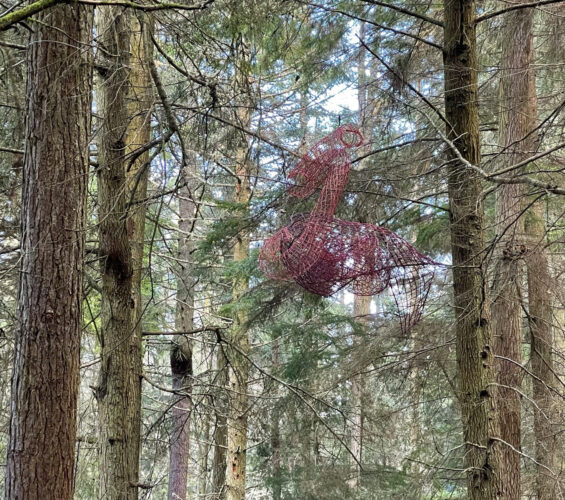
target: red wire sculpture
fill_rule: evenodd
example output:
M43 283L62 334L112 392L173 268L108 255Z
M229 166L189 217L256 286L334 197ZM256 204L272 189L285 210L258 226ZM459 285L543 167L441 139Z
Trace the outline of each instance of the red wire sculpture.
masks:
M311 213L299 213L292 216L289 224L281 229L265 241L259 256L259 265L268 277L280 280L293 280L308 291L327 297L346 287L354 294L372 296L389 288L394 299L403 332L407 332L419 321L434 275L435 262L422 254L402 238L388 229L374 225L341 220L334 217L335 210L346 184L351 166L351 162L348 150L361 145L363 140L360 132L354 125L344 125L314 145L288 174L292 183L287 190L290 195L302 199L313 195L322 186L320 195Z

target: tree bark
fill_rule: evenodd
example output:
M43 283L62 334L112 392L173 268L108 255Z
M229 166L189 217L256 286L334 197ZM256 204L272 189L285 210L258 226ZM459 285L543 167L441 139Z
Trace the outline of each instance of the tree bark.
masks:
M93 13L91 7L63 5L40 14L34 26L28 51L27 109L22 202L21 233L22 258L18 300L19 326L16 336L14 367L12 382L12 404L5 487L5 498L13 499L55 498L59 500L70 500L73 496L73 474L79 375L79 351L82 320L82 286L86 199L89 159L88 147L91 121L92 61L91 50Z
M227 448L227 405L223 404L223 393L214 399L215 418L214 439L214 451L212 473L212 500L223 500L225 495ZM229 390L228 382L227 363L223 345L219 345L216 356L216 385L219 387L224 387Z
M189 339L183 335L174 340L170 355L171 369L173 380L173 389L177 390L183 394L174 396L175 400L172 410L172 424L168 500L185 500L187 495L187 487L189 452L191 399L193 370L192 349ZM179 191L179 225L177 295L176 317L175 324L177 331L192 331L194 322L194 281L191 264L192 254L192 236L196 212L196 206L193 198L196 185L194 181L196 168L196 155L191 155L188 162L180 176L187 185Z
M537 464L536 489L539 500L549 500L557 497L559 487L556 479L550 471L554 466L556 446L556 436L553 426L553 421L556 417L554 395L555 384L552 353L552 303L551 280L547 255L544 248L546 237L542 203L538 201L530 211L526 225L526 233L528 240L528 247L526 258L529 305L529 321L531 336L531 368L534 376L533 383L533 399L537 407L534 412L535 457Z
M126 174L128 185L128 203L133 202L128 208L128 227L130 238L132 265L132 296L134 303L132 315L132 334L130 340L130 359L131 365L129 385L129 398L127 422L128 432L129 477L133 484L139 484L139 461L141 449L141 401L143 368L142 363L142 318L143 308L142 295L143 261L144 253L146 204L136 202L146 199L150 152L146 151L132 162L128 160L126 164ZM151 121L154 99L153 85L150 68L153 56L153 44L151 38L152 25L147 15L137 11L130 19L130 63L128 111L129 119L126 143L126 151L128 155L134 154L151 140Z
M247 388L249 369L247 355L249 351L249 341L247 327L247 314L244 307L239 307L235 313L230 341L234 348L230 349L229 389L230 405L228 416L227 437L226 500L241 500L245 499L248 410ZM251 196L250 179L251 170L250 151L247 137L241 132L235 158L236 185L234 202L243 207L243 216L248 215L248 207ZM252 110L250 85L245 70L249 65L250 53L245 41L241 39L238 44L238 67L236 79L237 86L244 97L237 110L237 121L245 130L250 128ZM250 237L247 229L243 229L236 237L234 248L234 262L241 262L249 258ZM236 302L248 291L249 277L239 276L234 279L232 290L232 301Z
M493 386L495 380L490 308L486 286L487 281L484 266L485 237L481 179L475 171L467 168L451 148L448 153L450 161L448 173L448 186L450 205L450 225L453 267L454 296L456 319L456 344L459 390L465 446L465 466L467 470L468 495L470 499L485 500L503 497L500 481L500 460L498 423ZM480 157L478 112L477 105L477 64L475 18L475 2L471 0L444 0L444 55L445 111L448 123L447 134L464 159L478 165Z
M351 419L352 425L350 439L351 460L354 473L352 478L347 482L352 489L359 489L361 482L361 474L364 414L363 416L363 399L365 389L364 374L357 374L351 380L351 394L353 410ZM366 48L360 47L358 57L358 73L357 77L358 85L359 126L364 138L363 153L370 148L366 146L372 142L373 118L369 112L369 101L371 102L370 107L374 107L375 96L369 95L366 71ZM353 313L354 317L361 325L366 325L370 311L372 297L362 296L354 296ZM360 28L359 38L364 41L366 37L366 24L362 22ZM357 343L357 337L353 336L353 346ZM363 213L359 216L365 220L367 214Z
M520 498L520 455L516 450L521 450L521 407L519 391L523 374L520 367L522 335L522 309L520 288L523 275L524 233L524 220L521 216L523 205L523 187L519 184L505 184L498 187L496 202L496 223L498 240L495 256L496 260L493 287L493 325L495 336L495 354L502 357L497 360L497 403L499 410L501 439L511 446L502 446L503 466L500 472L505 494L510 498ZM533 74L533 46L531 33L532 10L526 9L509 13L505 21L501 62L500 103L500 118L499 123L502 166L508 166L524 160L533 152L535 145L535 135L531 133L536 124L535 84Z
M100 11L99 35L107 57L107 67L103 70L101 88L99 94L99 105L103 117L100 129L98 184L99 206L99 229L102 283L101 329L101 364L96 395L99 406L100 433L99 440L100 454L99 458L100 496L105 499L137 499L137 473L131 474L138 466L138 457L132 457L131 452L135 447L129 440L136 438L129 423L130 412L129 404L137 405L136 395L132 393L132 375L135 364L132 358L138 354L134 325L136 304L132 286L134 270L131 239L134 228L125 216L129 199L128 186L126 175L126 144L129 119L128 107L130 67L130 30L131 26L130 13L121 7L106 7Z

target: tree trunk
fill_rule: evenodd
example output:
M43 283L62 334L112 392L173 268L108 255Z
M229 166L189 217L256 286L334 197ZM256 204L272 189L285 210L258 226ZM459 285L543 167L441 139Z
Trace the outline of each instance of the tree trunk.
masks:
M552 422L555 416L553 394L555 384L552 355L552 335L551 280L547 256L544 247L546 237L543 213L543 204L538 201L530 211L526 228L526 234L528 238L528 249L526 257L529 305L529 320L531 335L531 368L534 376L533 383L533 399L537 406L534 411L535 457L537 464L536 489L539 500L555 499L558 492L558 483L548 469L552 470L554 465L555 443L556 437Z
M272 500L281 500L282 496L282 485L281 450L281 431L280 427L281 409L277 401L271 411L270 426L270 436L272 455L271 464L272 462ZM281 362L280 355L280 336L273 337L271 358L272 364L272 369L276 376L280 375ZM272 391L275 398L279 396L276 383L272 383Z
M521 450L521 407L519 391L523 374L521 368L522 316L520 287L523 275L522 259L524 251L524 223L521 214L523 206L523 190L521 184L506 184L499 186L496 201L496 224L498 241L495 254L496 260L493 287L493 325L495 336L494 348L496 356L502 356L497 361L497 403L499 411L501 439L511 446L502 446L503 466L500 472L505 494L510 498L520 498L520 454L514 450ZM533 47L531 32L532 14L531 10L518 10L507 15L505 22L501 63L500 104L501 111L499 120L501 159L497 167L508 166L523 160L533 151L535 144L535 135L530 133L535 127L536 120L535 91L532 67Z
M173 380L173 388L182 394L174 396L175 400L172 410L172 424L168 500L186 500L189 455L190 421L193 366L192 355L192 347L187 336L180 336L175 339L170 354L171 369ZM192 331L194 322L194 281L191 264L192 254L192 237L196 213L196 206L193 198L196 185L194 181L197 161L196 154L191 154L187 164L180 176L187 185L179 191L179 225L177 295L176 317L175 326L177 331Z
M351 380L351 393L353 409L352 422L352 427L350 441L350 447L352 456L352 460L355 473L353 478L349 482L349 486L354 489L360 487L363 443L363 426L364 422L363 407L363 403L365 388L364 374L357 374ZM353 313L356 320L362 324L366 324L370 312L370 308L372 297L364 296L354 296L354 309Z
M246 357L249 351L249 341L247 327L247 312L242 306L235 312L231 338L229 381L230 406L228 415L227 436L226 500L241 500L245 499L248 408L247 388L249 369L249 363ZM243 207L243 217L248 214L248 207L251 195L250 183L251 165L249 156L250 150L247 137L241 132L235 158L236 185L234 202ZM244 70L249 64L250 52L242 39L238 45L240 65L238 65L237 84L244 98L237 110L237 121L244 129L248 129L251 122L252 107L250 96L250 85ZM236 237L234 248L234 262L241 262L248 259L250 239L248 229L243 229ZM232 299L235 303L245 294L249 287L248 277L238 277L234 279L232 290Z
M485 500L499 498L503 495L500 483L500 453L497 439L499 434L493 386L495 379L489 304L486 286L487 281L484 266L484 213L482 201L482 183L479 175L460 161L454 151L449 149L448 187L450 203L450 222L453 268L454 296L456 319L456 343L459 390L465 446L465 464L469 499ZM464 159L475 165L479 163L480 155L477 98L477 63L475 21L475 2L471 0L444 0L444 53L445 111L448 122L447 134Z
M203 422L201 422L201 441L199 445L199 475L198 498L207 499L211 496L208 494L209 480L210 479L208 466L209 466L210 436L210 418L205 418Z
M225 496L226 470L227 450L227 405L223 404L223 393L214 399L215 418L214 439L214 451L212 476L212 500L223 500ZM219 345L216 356L216 377L215 382L218 387L224 387L229 390L228 384L227 363L223 345Z
M145 151L130 165L130 160L126 164L126 173L128 184L128 200L134 203L129 209L128 217L132 262L132 294L134 305L132 316L132 335L130 341L130 358L131 366L129 386L129 398L127 424L129 429L128 433L129 477L133 484L139 483L139 460L141 448L141 400L143 368L142 363L142 318L143 308L141 288L143 269L146 205L138 202L145 199L147 194L147 183L149 171L149 151ZM148 17L138 11L130 20L130 69L129 122L126 143L127 154L135 154L139 148L143 147L151 140L151 119L154 99L153 85L150 69L153 53L153 44L151 38L152 27Z
M361 475L363 432L363 398L365 387L363 374L357 374L351 380L351 394L353 410L350 440L351 459L354 473L353 478L347 482L352 489L360 488ZM371 102L370 107L374 106L375 97L368 94L368 85L366 71L365 48L360 47L358 57L358 73L357 77L358 85L359 126L364 138L365 147L361 150L363 154L371 147L366 145L372 143L372 134L373 120L368 111L368 102ZM354 296L353 317L361 324L366 325L370 311L372 297L362 296ZM366 33L366 24L362 22L360 28L359 38L365 41ZM362 219L366 219L366 213L358 214ZM357 338L353 336L353 345L357 345Z
M134 269L130 237L134 236L132 224L125 216L129 199L126 175L126 143L129 118L127 102L129 95L130 51L130 13L121 7L108 7L101 9L99 30L102 43L108 58L99 95L99 108L103 116L100 131L98 179L100 248L102 283L101 332L101 364L96 395L99 405L100 434L99 439L100 454L99 458L100 496L105 499L137 499L137 491L137 457L132 457L131 451L136 446L129 441L136 438L129 423L130 412L129 405L137 405L136 395L132 393L132 375L135 365L132 358L138 353L134 325L136 304L132 286Z
M73 473L79 375L79 351L82 320L82 283L87 181L88 177L91 112L92 66L90 47L92 40L92 9L85 6L60 5L37 15L28 52L27 111L22 202L21 233L22 258L19 291L19 328L16 334L14 369L12 380L12 404L5 487L5 498L12 499L52 498L59 500L70 500L73 496Z

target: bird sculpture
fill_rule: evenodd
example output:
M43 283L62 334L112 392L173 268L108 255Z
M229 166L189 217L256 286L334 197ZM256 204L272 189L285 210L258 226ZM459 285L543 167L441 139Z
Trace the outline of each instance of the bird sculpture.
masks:
M371 224L343 220L333 217L347 181L351 167L349 150L362 145L363 137L356 126L349 124L340 127L314 145L302 158L289 173L288 195L304 200L322 189L311 213L297 213L292 216L289 223L265 241L259 255L259 266L269 278L281 280L292 280L311 293L327 297L345 288L357 295L371 296L379 294L388 289L393 297L402 330L406 333L420 320L425 302L433 280L436 263L389 229Z

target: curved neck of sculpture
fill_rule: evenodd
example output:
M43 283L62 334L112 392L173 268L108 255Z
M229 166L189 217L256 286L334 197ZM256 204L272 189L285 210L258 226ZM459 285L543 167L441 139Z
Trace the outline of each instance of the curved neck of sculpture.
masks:
M342 194L347 182L351 165L349 159L344 159L344 163L330 170L329 174L325 180L321 193L311 213L311 216L321 216L333 217Z

